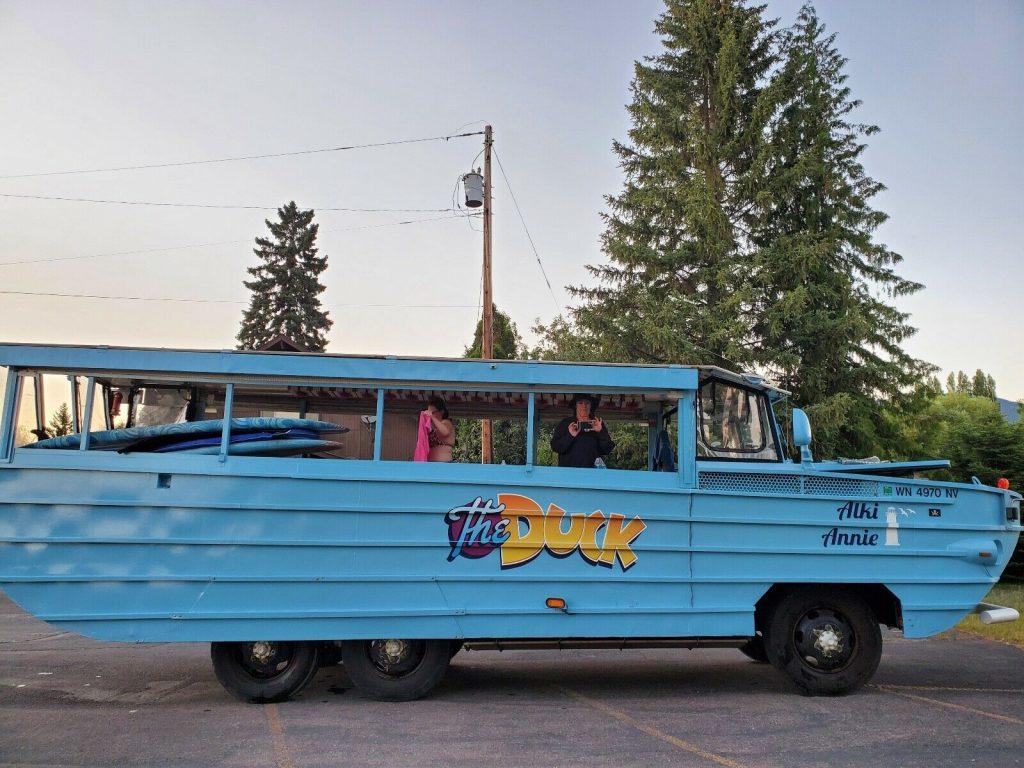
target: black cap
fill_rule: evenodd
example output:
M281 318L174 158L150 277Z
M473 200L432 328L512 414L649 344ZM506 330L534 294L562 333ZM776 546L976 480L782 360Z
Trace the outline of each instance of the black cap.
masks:
M591 405L591 411L592 415L596 411L600 401L599 397L594 395L583 393L578 393L573 395L570 405L574 410L577 402L582 401L589 401Z

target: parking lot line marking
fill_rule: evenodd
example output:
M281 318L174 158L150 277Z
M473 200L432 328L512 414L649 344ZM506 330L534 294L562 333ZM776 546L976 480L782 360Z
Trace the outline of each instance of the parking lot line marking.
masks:
M272 743L276 765L280 768L296 768L287 748L283 725L276 704L271 703L263 706L272 738Z
M885 685L876 685L878 689L901 697L933 704L957 710L971 713L1001 721L1017 725L1024 725L1024 720L1010 716L994 713L979 709L941 700L897 690Z
M1024 694L1024 688L996 688L974 687L938 686L914 685L901 685L885 684L886 688L897 690L928 691L970 692Z
M692 743L685 741L644 723L624 712L603 702L584 695L571 689L560 686L556 686L558 690L570 697L604 713L627 725L631 726L645 734L663 741L682 750L728 768L746 768L742 764L720 755L704 750Z

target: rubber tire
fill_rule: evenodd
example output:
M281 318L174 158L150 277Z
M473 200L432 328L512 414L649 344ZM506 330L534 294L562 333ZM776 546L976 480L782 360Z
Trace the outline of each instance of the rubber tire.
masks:
M795 590L784 597L775 605L768 619L765 635L765 648L770 662L788 677L803 694L810 696L836 696L851 693L869 681L877 668L881 657L882 641L878 619L865 601L851 591L840 588L811 587ZM828 607L841 613L848 619L856 641L856 652L846 667L836 672L823 672L808 665L797 653L793 637L796 624L804 614L816 607Z
M427 640L423 659L413 671L401 677L396 678L385 674L374 665L367 652L368 641L345 641L342 646L342 660L346 671L356 688L364 695L375 700L396 702L416 700L425 696L442 680L448 668L451 655L451 640Z
M769 661L765 647L763 635L755 635L748 640L744 645L740 646L738 650L750 659L758 663L768 663Z
M234 696L243 701L260 704L281 702L287 700L304 688L314 677L319 667L319 644L314 642L296 642L295 663L278 678L264 680L251 676L238 662L236 649L240 642L212 642L211 647L211 657L216 677L225 689Z

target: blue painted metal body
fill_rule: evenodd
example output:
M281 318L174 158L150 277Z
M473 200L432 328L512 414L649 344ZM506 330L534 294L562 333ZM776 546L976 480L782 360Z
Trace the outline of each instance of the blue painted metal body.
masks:
M383 394L378 394L375 460L318 461L309 459L12 449L13 387L8 385L0 469L0 587L28 611L60 627L96 638L124 641L201 641L258 639L680 637L753 635L755 604L775 583L883 584L900 600L905 636L922 637L950 628L982 599L1008 562L1020 532L1019 495L981 486L821 471L812 464L696 460L696 400L699 376L715 374L693 368L437 360L0 345L0 363L15 371L72 372L87 376L188 374L226 385L262 381L418 389L497 388L528 393L532 417L535 394L550 392L663 392L680 405L679 470L671 473L547 467L417 463L379 460ZM460 509L482 509L489 501L507 511L473 518L493 525L503 518L506 541L455 552ZM565 598L565 612L545 607L547 597Z

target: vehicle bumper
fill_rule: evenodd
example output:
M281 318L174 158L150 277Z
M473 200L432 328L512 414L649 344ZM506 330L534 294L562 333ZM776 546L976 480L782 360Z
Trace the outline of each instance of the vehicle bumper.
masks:
M972 612L979 615L980 620L984 624L991 624L1015 621L1020 618L1020 613L1015 609L982 602L977 605Z

